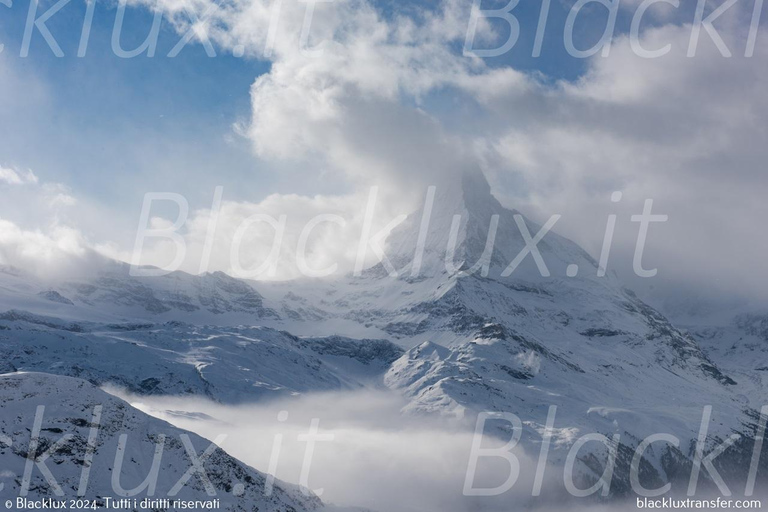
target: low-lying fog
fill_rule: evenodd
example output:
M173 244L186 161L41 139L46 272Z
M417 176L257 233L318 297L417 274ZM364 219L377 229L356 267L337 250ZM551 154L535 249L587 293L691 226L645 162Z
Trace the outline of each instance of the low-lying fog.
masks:
M463 489L472 443L474 426L456 420L405 416L399 412L404 403L398 395L384 391L341 392L309 395L257 405L227 406L195 398L161 397L136 397L110 388L111 393L118 395L145 412L212 440L223 434L227 436L220 446L232 455L255 468L268 474L276 438L282 436L276 470L276 478L299 485L307 448L306 436L313 419L319 419L319 436L332 435L334 439L316 442L307 484L327 503L343 506L367 507L382 512L426 511L509 510L515 489L502 499L463 497ZM509 464L502 459L481 459L475 479L475 487L495 487L504 482L509 474ZM516 487L531 489L524 482L533 478L523 469ZM485 436L482 447L500 446L504 442ZM523 468L529 463L518 453Z
M382 512L463 512L468 511L499 512L513 510L570 511L578 509L591 512L638 509L634 501L600 503L589 498L578 502L559 503L548 490L562 486L563 471L548 464L541 497L531 498L537 459L523 455L519 449L513 450L519 462L519 475L513 488L499 497L466 497L463 492L474 435L474 423L453 418L417 417L400 414L405 403L400 396L388 391L365 391L312 394L258 404L231 406L196 398L162 397L139 397L110 387L109 392L124 399L140 410L211 440L226 435L220 446L238 459L265 473L274 473L278 479L296 484L307 483L326 503L341 507L360 507ZM479 458L474 483L476 489L493 488L502 484L510 474L510 464L501 457ZM302 479L302 468L307 457L307 435L314 420L318 423L317 436L326 440L316 440L306 481ZM484 435L481 448L501 447L506 441Z

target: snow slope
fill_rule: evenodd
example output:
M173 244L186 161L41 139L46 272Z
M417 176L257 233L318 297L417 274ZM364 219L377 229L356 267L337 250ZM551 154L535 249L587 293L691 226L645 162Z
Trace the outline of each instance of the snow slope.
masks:
M388 342L380 340L353 340L341 337L323 338L299 338L287 333L261 327L237 327L195 326L173 322L161 324L119 324L77 323L14 310L0 314L0 357L5 371L21 370L53 373L82 378L94 383L117 385L140 394L194 394L229 403L243 402L308 392L348 389L377 385L391 362L402 354L402 350Z
M154 495L146 489L134 495L139 500L145 497L208 501L218 498L221 510L242 511L273 511L296 512L322 509L322 504L317 497L303 494L297 487L277 481L270 496L265 492L266 476L236 460L216 447L206 460L202 455L211 446L210 442L147 415L80 379L36 373L15 373L0 376L0 401L3 413L0 417L0 432L8 438L0 446L0 481L4 486L0 492L0 499L17 499L22 488L28 455L31 451L50 473L54 480L47 479L40 466L34 466L28 490L28 499L75 499L80 494L84 499L97 500L103 506L107 497L118 499L124 496L118 490L129 491L138 487L150 472L157 446L162 444L163 450ZM193 464L185 442L190 444L202 462L208 483L196 472L173 494L175 487ZM80 486L84 469L90 472L85 486ZM116 462L117 453L123 453L123 466ZM38 429L34 429L34 419L42 413ZM122 450L119 446L121 436L126 436ZM99 422L94 414L101 407Z
M6 309L24 309L43 314L76 320L105 321L159 320L166 321L176 320L200 324L207 323L233 325L262 323L279 318L276 312L265 306L262 297L252 285L221 272L208 273L198 276L179 271L160 276L131 276L129 265L93 255L92 271L87 274L43 279L13 267L0 267L0 305Z
M710 358L739 382L738 390L742 399L751 406L757 408L768 404L768 331L768 315L761 313L744 313L734 316L729 322L709 324L704 318L700 323L684 326Z
M385 377L386 384L410 399L406 412L472 417L482 411L514 412L525 424L524 446L535 456L540 446L550 404L558 407L551 460L560 465L576 438L591 432L621 436L620 455L614 484L617 494L629 490L628 467L633 450L648 435L669 432L680 438L680 448L662 444L646 453L643 475L649 486L689 476L704 405L713 405L713 418L707 434L707 451L733 433L741 439L715 463L730 468L733 482L744 477L760 404L768 402L766 394L743 381L737 362L716 364L693 337L635 296L612 276L598 277L597 263L576 244L551 232L538 244L542 261L538 265L531 254L518 258L526 243L517 222L522 221L532 238L542 227L498 203L481 174L469 173L459 185L438 192L427 233L420 232L424 211L417 212L391 235L389 256L399 273L394 278L382 264L357 277L348 276L330 289L292 286L292 293L281 297L276 284L261 288L279 313L299 302L314 304L313 316L356 324L384 334L410 350L392 365ZM595 481L605 466L605 451L597 443L586 445L578 466L584 481ZM497 218L498 233L493 251L487 251L487 234ZM425 241L419 272L412 272L421 240ZM461 216L453 235L456 243L452 244L451 225L456 214ZM505 271L516 259L520 262L511 273ZM482 275L483 263L487 264L487 275ZM447 248L454 245L453 258Z

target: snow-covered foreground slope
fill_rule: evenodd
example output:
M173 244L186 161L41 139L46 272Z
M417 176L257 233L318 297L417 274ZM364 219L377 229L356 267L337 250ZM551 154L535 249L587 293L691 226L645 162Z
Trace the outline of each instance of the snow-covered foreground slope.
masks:
M83 380L37 373L0 375L0 432L5 436L0 444L0 481L4 486L0 492L0 499L16 499L25 494L30 501L48 498L67 501L81 497L105 505L105 498L119 499L128 496L140 500L144 498L208 502L218 500L220 510L294 512L320 509L323 505L317 497L303 494L297 487L277 481L269 494L265 475L243 464L202 438L142 413L125 402L98 389ZM135 492L152 472L153 460L159 460L154 478L150 477L150 486ZM33 460L31 473L24 473L30 451ZM194 462L201 463L201 469L186 476ZM157 505L142 509L160 510L168 507Z
M298 338L287 333L259 327L207 327L176 323L154 324L114 324L76 323L19 311L0 312L0 369L7 371L20 370L53 373L86 379L94 383L116 385L137 393L160 395L193 394L231 403L271 398L308 392L359 388L377 384L391 362L400 356L402 350L388 342L380 340L354 340L340 337L320 338Z

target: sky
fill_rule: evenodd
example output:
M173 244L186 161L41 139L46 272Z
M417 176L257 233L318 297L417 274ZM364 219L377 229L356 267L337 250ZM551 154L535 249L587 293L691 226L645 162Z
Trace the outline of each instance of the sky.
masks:
M326 225L311 241L310 254L318 264L336 260L341 271L351 266L371 185L380 187L376 225L383 228L395 215L416 210L426 185L442 185L467 168L481 168L500 201L542 222L555 212L563 216L556 229L598 256L608 214L618 215L614 256L617 271L631 284L653 294L765 300L766 207L766 132L768 128L766 11L755 0L661 1L622 0L617 4L610 48L588 56L568 53L571 32L575 49L588 49L600 41L611 17L607 1L550 0L542 35L542 0L475 3L479 10L508 9L520 27L514 47L493 57L464 52L472 2L455 0L408 2L353 0L322 2L263 0L95 0L91 25L85 0L0 3L0 262L47 271L94 250L113 258L130 259L146 192L173 192L187 198L190 214L181 231L188 250L182 269L198 272L216 186L224 187L215 247L208 270L233 270L228 248L242 223L255 214L288 215L286 263L266 279L296 277L290 255L303 225L318 213L334 214L346 219L345 227ZM649 197L669 221L652 229L647 256L660 273L654 281L638 279L629 271L638 227L629 220ZM479 16L473 49L495 49L511 39L510 18ZM263 223L253 226L243 241L243 260L257 265L274 233ZM157 18L160 24L154 55L118 56L114 44L127 51L141 46ZM174 258L168 244L148 244L142 262L165 266ZM702 26L694 55L689 56L698 5L705 17L723 7L711 31ZM176 219L176 205L167 202L151 210L152 227L167 227ZM55 5L62 6L44 23L64 55L58 57L33 21ZM667 53L654 59L639 55L638 46ZM84 24L91 27L84 56L79 56ZM631 37L633 20L647 6L636 37ZM173 57L168 56L188 33L192 39ZM313 14L307 38L301 36L310 10ZM622 201L611 203L612 192L622 191ZM724 57L719 38L732 55ZM537 39L541 55L533 56Z

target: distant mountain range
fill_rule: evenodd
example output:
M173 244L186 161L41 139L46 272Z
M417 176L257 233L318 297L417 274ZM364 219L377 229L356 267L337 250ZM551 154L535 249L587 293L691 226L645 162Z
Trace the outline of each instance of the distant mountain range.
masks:
M745 477L754 442L760 407L768 401L768 316L742 315L729 326L680 328L628 290L613 276L597 277L597 263L575 243L551 232L538 245L547 274L530 253L517 261L526 244L521 227L534 236L542 227L498 203L481 173L469 173L458 182L439 190L431 212L417 211L388 239L389 257L399 274L394 278L381 263L362 274L327 280L257 283L238 280L220 272L198 276L177 272L161 277L130 277L127 265L109 261L86 277L44 282L18 269L4 268L0 279L0 351L5 371L23 370L76 377L97 384L114 383L141 394L196 394L231 404L294 393L385 386L409 399L403 413L446 415L470 420L483 411L513 412L524 421L523 447L534 455L539 451L550 405L557 406L550 463L561 466L575 439L589 432L620 436L613 495L629 494L629 462L640 441L650 434L669 433L681 439L679 447L659 443L645 452L640 479L648 488L689 477L704 405L713 406L706 444L706 452L734 433L741 437L714 462L731 484ZM584 487L598 480L606 464L606 447L594 442L583 447L576 467ZM496 224L495 246L489 251L488 232ZM760 460L761 476L768 468L768 455ZM426 233L420 228L426 216L431 219ZM512 262L519 262L509 276L505 274ZM9 382L26 385L22 375ZM502 426L495 433L510 436Z

